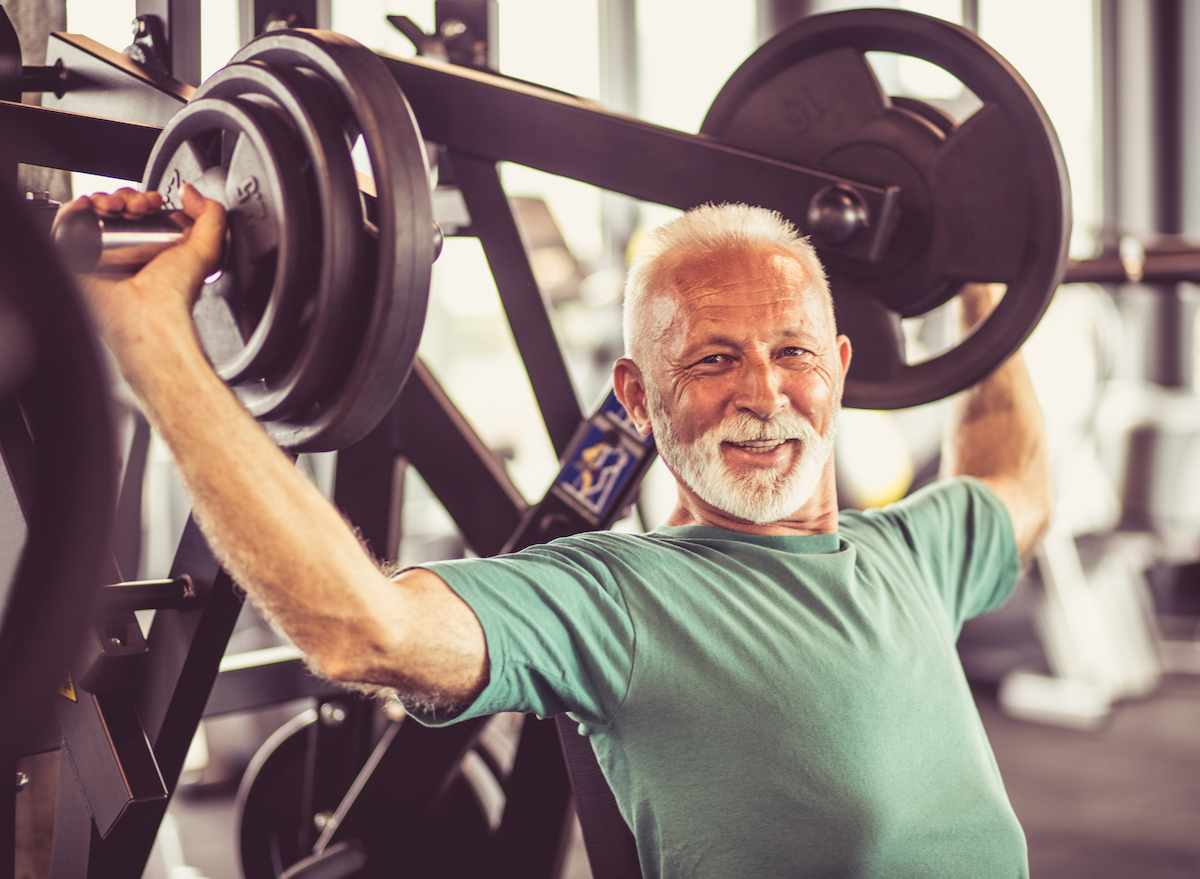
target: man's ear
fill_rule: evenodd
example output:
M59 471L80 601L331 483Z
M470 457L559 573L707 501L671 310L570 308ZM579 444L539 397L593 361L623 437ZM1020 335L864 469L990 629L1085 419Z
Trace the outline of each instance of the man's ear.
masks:
M637 365L630 358L621 358L614 363L613 372L613 386L617 398L630 416L641 434L645 436L652 432L643 377Z
M836 341L838 349L838 353L842 368L842 374L844 378L848 370L851 360L852 350L850 341L848 337L844 335L838 335Z

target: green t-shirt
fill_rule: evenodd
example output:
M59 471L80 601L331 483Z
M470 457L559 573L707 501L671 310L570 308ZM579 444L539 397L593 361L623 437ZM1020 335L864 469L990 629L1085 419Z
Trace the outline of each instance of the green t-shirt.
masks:
M634 831L645 877L911 877L1027 877L1025 840L1009 802L954 647L963 620L1002 604L1014 586L1019 564L1008 514L989 489L974 479L943 481L883 510L841 513L838 533L813 536L758 536L708 527L663 527L644 535L592 532L494 559L428 564L472 607L486 632L490 682L461 718L512 710L549 716L567 712L590 739L626 820Z

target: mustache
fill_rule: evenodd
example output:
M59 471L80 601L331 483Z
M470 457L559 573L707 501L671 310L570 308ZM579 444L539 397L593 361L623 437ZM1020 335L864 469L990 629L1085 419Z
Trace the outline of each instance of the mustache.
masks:
M809 442L819 439L819 435L810 423L794 413L783 412L767 420L762 420L748 413L740 413L727 419L712 429L711 436L719 442L742 443L750 442L799 440Z

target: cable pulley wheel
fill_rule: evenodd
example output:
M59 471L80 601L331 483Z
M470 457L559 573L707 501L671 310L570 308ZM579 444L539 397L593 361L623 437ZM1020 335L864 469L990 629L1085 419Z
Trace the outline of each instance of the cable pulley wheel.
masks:
M700 131L722 143L869 183L901 187L899 222L883 260L872 264L825 251L819 238L812 240L827 268L840 331L850 336L854 352L843 403L858 408L904 408L947 397L981 380L1019 348L1041 318L1064 272L1070 228L1070 196L1066 169L1058 139L1038 99L1017 72L975 34L950 22L900 10L870 9L807 16L763 45L734 73L711 106ZM1007 284L1005 296L990 316L959 344L929 359L910 363L900 319L925 314L948 301L970 282ZM983 104L960 122L936 106L910 98L888 98L866 53L886 53L923 59L952 75Z
M179 208L179 190L188 182L226 206L230 238L219 274L205 285L193 313L202 344L218 373L281 447L297 452L341 449L363 438L390 409L412 366L425 318L435 238L425 146L403 94L379 58L363 46L343 36L318 31L290 30L269 33L251 42L199 88L190 102L164 129L149 161L142 187L163 191L169 208ZM362 194L353 156L360 149L369 161L374 193Z

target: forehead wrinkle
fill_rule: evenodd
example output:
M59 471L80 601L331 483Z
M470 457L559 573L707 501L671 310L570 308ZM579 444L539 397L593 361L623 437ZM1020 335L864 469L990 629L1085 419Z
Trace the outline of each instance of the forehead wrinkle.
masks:
M668 335L682 333L688 324L709 323L716 326L740 321L735 312L721 312L725 308L740 308L725 301L727 288L757 285L756 294L762 298L741 305L769 309L766 320L789 314L794 314L801 334L815 339L821 335L820 320L807 308L812 297L819 299L830 326L834 327L832 304L826 292L796 257L783 249L765 251L760 247L728 244L714 249L679 252L666 256L657 268L657 282L648 289L642 307L644 337L649 344L660 344Z

